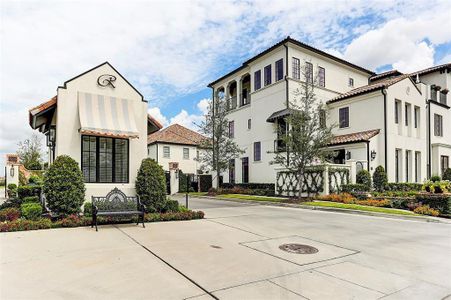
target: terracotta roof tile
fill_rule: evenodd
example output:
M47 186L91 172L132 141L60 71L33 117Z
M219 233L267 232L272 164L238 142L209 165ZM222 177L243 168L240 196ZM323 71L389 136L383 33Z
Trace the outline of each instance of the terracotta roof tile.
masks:
M435 66L425 69L415 72L411 73L410 76L413 76L425 74L436 71L447 68L450 69L451 69L451 63L448 63L444 64Z
M394 78L390 78L379 81L371 84L356 88L346 93L344 93L328 101L327 100L327 104L333 103L342 100L358 95L363 94L380 89L389 87L390 86L402 80L410 77L410 75L409 74L405 74Z
M334 137L333 138L329 145L336 145L349 143L358 142L362 142L367 141L371 138L380 133L380 129L373 129L375 130L371 130L342 135L338 135Z
M148 121L149 121L154 124L160 129L164 128L163 127L161 123L149 114L148 115Z
M403 75L403 73L402 73L397 70L392 70L384 72L372 76L370 77L370 81L374 81L382 79L389 76L391 77L396 76Z
M194 131L182 126L178 124L173 124L168 127L164 128L164 129L148 135L148 144L152 144L157 142L166 143L187 145L191 145L196 146L200 145L202 141L206 139L204 136Z
M34 115L47 109L54 105L56 105L57 101L57 96L54 96L49 100L45 102L38 105L39 106L34 107L29 110L30 114Z

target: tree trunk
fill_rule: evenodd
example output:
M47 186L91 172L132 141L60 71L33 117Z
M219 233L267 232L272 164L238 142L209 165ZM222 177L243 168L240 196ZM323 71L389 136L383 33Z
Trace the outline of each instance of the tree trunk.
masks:
M299 181L298 186L299 184L299 189L298 200L301 200L302 198L302 194L304 179L303 174L304 176L304 172L302 168L298 174L299 178Z

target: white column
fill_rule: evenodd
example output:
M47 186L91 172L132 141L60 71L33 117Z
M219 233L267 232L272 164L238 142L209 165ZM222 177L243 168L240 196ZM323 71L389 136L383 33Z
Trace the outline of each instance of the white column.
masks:
M179 181L178 174L179 170L177 169L171 169L170 172L170 194L172 195L178 193L179 189Z
M329 193L330 188L329 185L329 167L326 163L324 166L325 166L323 173L323 195L328 195Z

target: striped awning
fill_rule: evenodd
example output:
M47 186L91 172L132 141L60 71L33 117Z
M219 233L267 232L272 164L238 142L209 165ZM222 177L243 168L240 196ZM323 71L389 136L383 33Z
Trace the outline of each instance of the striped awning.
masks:
M78 94L79 114L81 127L80 128L80 133L85 134L106 136L128 138L137 138L139 137L132 105L132 100L124 99L113 97L79 92Z

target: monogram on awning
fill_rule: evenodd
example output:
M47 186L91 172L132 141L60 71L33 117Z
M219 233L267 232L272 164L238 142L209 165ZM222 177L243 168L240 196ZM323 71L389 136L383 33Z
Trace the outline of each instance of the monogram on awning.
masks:
M81 127L78 131L83 134L128 138L139 138L139 132L138 132L131 100L113 97L109 96L78 92L79 115Z

